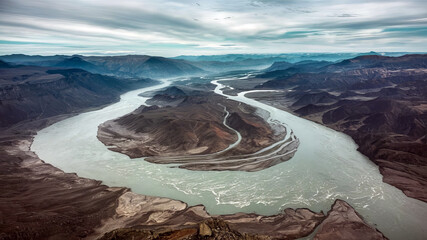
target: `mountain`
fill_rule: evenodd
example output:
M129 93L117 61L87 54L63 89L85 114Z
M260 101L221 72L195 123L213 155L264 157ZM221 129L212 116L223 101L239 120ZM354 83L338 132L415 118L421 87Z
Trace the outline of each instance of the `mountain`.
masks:
M267 58L254 59L250 58L238 58L232 61L188 61L193 65L211 72L223 72L241 70L260 70L265 68L269 66L275 62L281 60L280 58L271 57Z
M202 94L190 92L186 93L178 88L172 87L159 92L162 93L166 92L168 98L161 98L162 101L175 102L181 98L177 104L165 104L161 107L154 105L149 107L143 106L131 113L122 117L102 123L98 129L98 139L108 146L110 150L123 153L132 158L143 157L149 162L167 164L180 164L179 167L192 170L241 171L257 171L270 167L283 161L289 160L290 156L282 158L269 158L265 161L259 161L255 158L249 158L245 160L235 161L232 156L239 156L256 152L263 148L269 146L283 137L278 131L275 132L265 120L256 114L256 109L244 104L240 104L208 91ZM235 131L239 132L242 138L235 147L222 153L216 157L212 155L202 155L217 153L225 149L238 140L238 136ZM187 158L191 155L199 155L197 159ZM289 144L289 149L296 148L295 144ZM162 96L166 94L155 94Z
M323 92L313 93L307 93L301 96L296 102L291 105L295 107L299 106L303 106L311 104L326 104L335 102L337 99L337 97L327 92L325 92L321 91Z
M278 107L280 100L284 105L285 109L306 118L347 134L359 145L358 150L378 165L384 181L397 187L409 196L427 202L427 174L425 170L427 166L427 155L425 149L427 149L427 54L411 55L392 57L373 55L361 56L335 63L313 70L289 72L292 67L282 71L287 71L288 75L275 77L257 88L282 89L293 89L286 92L284 101L273 97L270 101ZM264 74L270 74L278 71L273 71Z
M12 68L0 68L0 76L2 76L0 83L0 128L6 128L18 123L26 121L34 121L58 115L76 112L84 109L102 106L118 100L121 93L153 83L154 81L146 79L138 79L134 80L117 78L95 74L79 69L58 69L33 66L20 66Z
M212 61L219 62L231 62L242 61L248 59L258 60L265 59L274 59L274 61L270 63L270 65L275 62L286 61L292 63L294 63L308 60L313 61L326 61L335 62L360 56L367 55L397 56L401 56L409 53L406 52L389 52L379 53L371 51L372 52L360 53L299 53L265 54L237 54L215 55L203 55L199 56L191 55L182 55L173 58L176 59L180 59L195 62L205 61L206 62Z
M172 86L172 87L165 88L167 89L161 91L157 91L155 95L152 98L148 99L146 103L151 104L149 105L169 106L173 106L178 104L185 100L187 96L189 95L180 88L175 86Z
M280 54L228 54L224 55L205 55L197 56L185 55L174 57L174 59L179 59L198 62L200 61L209 62L230 62L241 61L250 59L254 60L258 59L275 58L280 58Z
M64 55L45 56L37 55L13 54L10 54L12 55L8 55L0 56L0 60L11 63L26 65L47 66L52 66L68 57Z
M322 67L334 62L338 62L343 60L360 56L369 55L394 56L400 56L406 53L383 53L370 52L366 53L300 53L278 54L237 54L190 56L186 55L174 57L173 59L179 59L188 61L193 65L208 71L217 72L240 70L259 70L270 67L267 72L282 70L285 70L291 66L288 64L299 64L298 71L300 71L316 65ZM281 73L275 73L276 77Z
M269 72L260 75L260 77L273 77L275 78L264 83L256 88L287 88L297 86L301 88L317 89L328 88L340 90L349 89L354 89L373 88L390 86L392 78L399 78L404 75L412 75L410 77L421 76L424 72L415 72L410 70L416 68L427 68L427 54L419 55L406 55L399 57L389 57L373 55L369 56L362 56L321 67L313 67L306 65L302 68L294 67L284 70ZM396 70L406 70L404 71L394 71Z
M327 66L323 69L326 71L342 71L355 69L368 68L384 68L393 69L416 68L427 68L427 61L426 54L411 54L398 57L391 57L374 55L370 55L360 56L355 58L342 61L338 63Z
M0 68L8 68L13 67L11 65L5 62L0 60Z
M294 74L299 73L311 72L315 72L322 68L328 65L332 64L332 62L324 61L316 61L307 60L295 63L281 62L276 62L268 68L264 70L264 73L258 75L257 77L264 78L280 78L289 77Z
M100 69L102 69L103 73L121 77L138 77L161 78L165 78L185 76L205 74L205 71L183 60L178 60L160 57L155 57L143 55L127 55L125 56L93 57L83 57L83 59L95 65Z
M294 64L284 61L279 61L281 62L274 62L269 68L265 69L265 72L270 72L279 70L283 70L288 69L288 68L293 66Z
M82 69L87 71L96 73L97 72L101 72L103 71L93 64L82 59L80 57L74 56L75 57L68 58L61 61L54 65L56 67L71 68L75 68Z
M184 60L166 58L143 55L109 56L83 56L79 55L67 56L62 55L48 56L31 56L19 54L0 56L0 60L17 64L50 67L79 68L90 72L119 77L134 78L167 78L185 76L205 74L205 70L199 68Z

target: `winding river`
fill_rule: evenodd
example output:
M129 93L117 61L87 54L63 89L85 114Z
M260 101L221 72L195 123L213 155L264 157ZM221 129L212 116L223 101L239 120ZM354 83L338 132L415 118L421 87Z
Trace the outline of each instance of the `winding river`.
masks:
M226 96L233 100L239 101L269 111L271 119L285 124L301 141L296 153L292 159L264 170L256 172L228 171L191 171L159 164L152 164L141 159L132 159L122 154L110 151L96 138L98 124L125 115L145 103L148 98L137 96L141 93L163 88L171 84L171 81L165 81L161 84L129 92L122 95L119 102L99 110L85 113L66 119L39 131L32 146L32 150L36 152L41 159L67 172L74 172L83 177L101 180L109 186L128 186L136 193L159 196L182 200L190 205L203 204L211 214L221 214L239 212L254 212L266 215L275 214L286 207L297 208L305 207L315 211L327 211L337 197L350 203L370 224L375 224L389 239L424 239L427 234L427 204L405 196L400 190L383 182L377 166L356 150L357 146L349 136L343 134L246 97L244 92L234 96L225 95L221 90L224 86L219 80L229 80L240 76L227 76L212 82L217 85L215 92Z

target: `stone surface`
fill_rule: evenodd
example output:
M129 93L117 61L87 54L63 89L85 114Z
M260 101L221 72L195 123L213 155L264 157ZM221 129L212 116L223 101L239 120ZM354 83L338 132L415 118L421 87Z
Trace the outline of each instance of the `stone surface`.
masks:
M381 232L364 222L362 218L349 204L342 200L336 200L328 214L326 218L320 225L314 238L316 240L336 239L357 240L363 239L364 240L378 240L387 239Z

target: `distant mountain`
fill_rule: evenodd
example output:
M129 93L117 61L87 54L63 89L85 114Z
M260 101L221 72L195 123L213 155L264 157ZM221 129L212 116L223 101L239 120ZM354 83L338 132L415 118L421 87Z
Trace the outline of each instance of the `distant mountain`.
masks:
M320 68L314 68L305 66L302 70L296 67L292 67L285 70L276 71L264 73L259 77L273 77L274 79L266 82L256 88L284 88L296 86L300 88L320 89L329 88L339 90L373 88L389 86L391 84L389 79L398 78L408 73L404 72L400 72L390 70L421 68L427 68L427 54L420 54L418 55L406 55L399 57L389 57L374 55L360 56L355 58L342 61L338 63L326 65Z
M301 71L313 71L325 66L332 64L332 62L326 61L321 61L305 60L298 62L294 63L290 63L285 61L281 62L277 62L273 63L270 67L264 70L266 72L276 71L281 70L285 70L291 67L293 67L300 70Z
M330 71L334 71L355 69L366 68L378 68L399 69L411 67L412 68L427 68L427 59L426 54L411 54L398 57L391 57L374 55L370 55L360 56L355 58L342 61L338 63L328 66L323 70Z
M11 65L5 62L0 60L0 68L8 68L13 67Z
M278 57L280 55L278 54L227 54L225 55L203 55L197 56L185 55L174 57L174 59L179 59L191 61L200 61L211 62L209 61L218 62L226 62L241 61L249 59L262 59Z
M276 59L268 65L270 65L274 62L286 61L292 63L300 62L305 60L324 61L336 62L355 57L365 55L399 56L407 54L409 53L405 52L391 52L379 53L371 51L372 52L360 53L293 53L271 54L237 54L215 55L203 55L199 56L185 55L174 57L174 59L181 59L191 61L203 61L207 62L211 61L222 62L228 62L241 61L249 59L258 59L256 60L265 59Z
M224 62L222 61L189 61L191 64L207 71L216 72L223 72L241 70L260 70L266 68L272 64L276 61L280 60L280 58L273 58L251 59L241 59L239 58L233 61Z
M300 58L300 55L286 54L275 55L273 54L231 54L229 55L199 56L179 56L174 59L181 59L189 61L193 65L208 71L216 72L220 72L242 70L261 70L269 67L273 67L267 71L278 70L283 70L289 67L293 66L293 64L297 63ZM304 59L306 58L301 58L305 61L309 61ZM344 59L343 57L338 59ZM274 67L272 66L277 63Z
M47 56L35 55L13 54L9 55L0 56L0 60L2 60L6 62L25 65L46 66L52 66L60 61L61 61L69 57L62 55Z
M306 60L299 62L295 63L281 62L277 62L272 65L268 68L264 70L265 72L266 73L259 74L258 77L263 78L279 78L288 77L292 75L297 73L308 72L315 72L319 70L321 68L328 65L332 64L332 62L324 61L316 61Z
M183 76L198 75L205 73L205 71L183 60L178 60L160 57L155 57L144 55L127 55L125 56L92 57L82 57L82 59L95 65L102 73L122 77L138 77L161 78L166 78Z
M279 61L281 62L274 62L269 68L265 69L265 72L269 72L273 71L282 70L288 69L288 68L293 66L294 64L284 61Z
M102 72L102 70L100 69L95 65L80 58L81 57L73 56L75 57L68 58L61 61L54 65L54 66L58 67L71 68L76 68L85 70L91 72Z
M160 78L166 78L204 74L205 70L195 66L184 60L171 59L167 58L142 55L110 56L90 56L88 57L79 55L67 56L62 55L48 56L31 56L20 54L14 54L12 55L0 56L0 60L17 64L52 67L79 68L93 73L97 73L122 77L139 78L137 77Z
M215 55L190 56L186 55L174 57L173 59L179 59L188 61L193 65L208 71L216 72L220 72L240 70L260 70L265 68L272 67L268 72L288 69L285 65L280 66L279 62L293 64L299 63L299 68L296 72L303 70L304 62L308 64L314 62L321 62L326 63L322 66L328 65L329 63L338 62L347 59L365 55L401 56L406 53L383 53L369 52L367 53L299 53L277 54L237 54ZM305 67L310 67L309 64ZM276 63L276 66L272 66ZM276 75L280 75L278 72Z

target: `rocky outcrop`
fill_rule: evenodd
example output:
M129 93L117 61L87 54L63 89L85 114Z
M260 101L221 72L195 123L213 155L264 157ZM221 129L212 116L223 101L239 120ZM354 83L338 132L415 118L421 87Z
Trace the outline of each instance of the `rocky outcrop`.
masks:
M199 226L191 227L175 230L170 229L153 231L134 228L118 229L105 234L98 240L123 240L127 239L144 240L194 240L213 239L217 240L224 239L247 240L269 240L273 238L266 236L243 234L230 228L228 224L224 221L219 219L213 218L200 223Z
M328 240L335 239L358 240L362 239L367 240L382 240L387 239L383 234L373 227L364 222L363 218L347 203L341 200L336 200L332 206L331 210L329 211L325 220L320 224L314 237L315 240Z
M186 224L188 227L177 227L173 228L165 226L157 229L142 227L140 224L130 228L122 228L111 231L103 235L99 240L126 239L186 239L190 240L207 239L235 239L240 240L263 239L296 239L307 236L316 231L314 238L315 240L349 239L383 240L387 239L381 232L366 223L363 219L347 202L337 199L326 216L322 213L316 213L306 209L287 209L283 212L277 215L271 216L262 216L255 214L240 213L229 215L224 215L213 217L209 217L196 224Z
M324 212L316 213L306 208L294 209L288 208L279 214L270 216L260 216L256 214L239 213L235 214L219 216L219 218L227 222L231 228L243 233L261 236L267 236L274 239L297 239L308 235L322 222L325 217Z
M145 237L185 235L186 239L231 239L260 239L294 239L306 236L313 232L316 227L321 223L325 216L322 212L318 213L313 212L307 209L287 209L277 215L269 216L263 216L256 214L239 213L228 215L211 216L207 213L202 205L190 207L179 201L163 198L143 196L129 192L122 195L119 199L119 203L114 217L104 222L102 226L96 230L96 233L109 232L100 239L126 239L123 237ZM124 228L132 225L132 228ZM142 231L137 229L145 229Z

